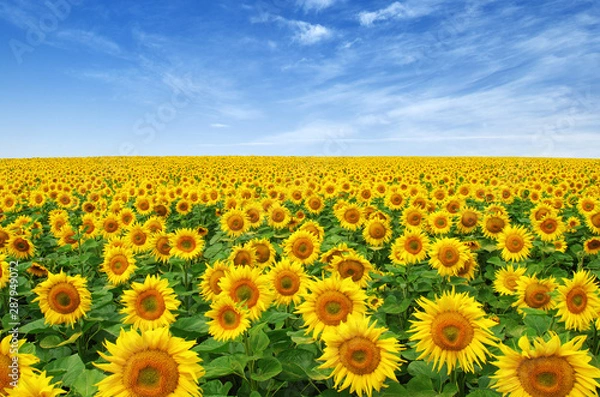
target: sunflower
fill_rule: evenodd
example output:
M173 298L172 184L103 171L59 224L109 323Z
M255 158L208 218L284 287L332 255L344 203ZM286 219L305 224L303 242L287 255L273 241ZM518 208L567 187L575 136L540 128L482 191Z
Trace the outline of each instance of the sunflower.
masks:
M312 220L310 220L303 223L299 230L307 231L314 235L317 240L317 241L322 242L325 236L325 231L323 227L317 222Z
M594 255L599 253L600 251L600 236L593 236L585 241L584 244L584 251L589 255Z
M216 341L224 341L233 340L250 328L249 313L247 308L235 302L228 296L219 296L211 305L211 309L204 314L212 320L208 322L209 329L209 333Z
M584 216L588 216L587 215L600 207L600 204L597 199L590 197L583 197L578 200L577 208L580 214Z
M425 358L428 362L432 361L439 372L443 365L447 365L447 374L451 373L458 363L465 372L474 372L474 364L485 364L489 351L485 345L495 345L496 340L490 328L497 324L490 319L485 318L485 312L477 301L466 293L456 293L454 290L450 292L444 292L442 296L433 301L423 297L416 301L423 311L417 310L414 315L417 320L411 320L410 335L410 341L417 341L416 350L421 353L417 360Z
M591 323L596 317L597 312L600 311L600 299L598 295L599 291L598 287L595 282L595 277L587 271L582 270L575 273L571 280L563 280L565 285L558 287L557 308L557 316L560 316L560 321L565 323L565 328L569 330L584 331L589 329Z
M192 210L192 206L189 200L182 198L177 203L175 207L176 212L181 215L185 215L189 214Z
M477 254L471 253L470 257L458 271L456 275L460 277L464 278L470 281L475 278L475 273L478 269Z
M548 310L554 308L555 302L552 298L551 293L556 289L557 285L554 278L550 277L545 279L539 279L535 276L522 276L517 280L516 293L518 300L512 304L513 307L517 307L517 311L522 312L521 308L534 308L544 310Z
M0 226L0 252L2 252L6 251L7 244L10 238L10 233L6 230L1 227L3 226Z
M256 263L261 267L269 266L274 263L276 258L276 254L275 249L271 243L266 237L262 239L254 239L249 241L248 243L253 250L254 250Z
M247 232L251 225L250 220L243 210L236 209L232 209L223 214L220 220L221 229L225 232L231 237L238 237Z
M484 235L488 238L492 239L496 239L497 237L509 223L508 217L504 214L496 212L485 214L482 220L482 230Z
M90 214L85 214L82 218L82 222L79 228L79 232L82 237L86 239L95 237L98 235L99 231L97 226L98 222L94 215Z
M119 235L121 230L121 226L117 216L110 214L108 214L99 222L100 232L105 239L109 239Z
M403 211L401 219L401 223L407 228L416 229L420 229L425 216L421 208L412 206L407 208Z
M518 267L514 268L512 264L500 269L495 272L494 277L493 289L497 292L502 295L512 295L516 294L517 290L517 282L520 278L526 272L526 268L522 267Z
M171 255L170 235L163 232L158 232L152 236L149 244L152 249L151 253L157 261L165 263L170 259Z
M151 216L145 221L143 225L146 230L151 234L153 234L165 231L166 228L164 219L156 216Z
M389 221L380 220L380 219L375 218L367 221L364 226L363 231L363 236L365 240L370 246L375 247L379 247L388 242L392 236L392 230Z
M136 211L139 215L146 215L150 214L153 210L153 208L150 201L148 197L142 196L138 196L134 204Z
M506 261L519 262L527 258L528 258L530 250L533 246L532 242L534 237L522 226L515 226L507 225L497 236L497 248L501 250L502 259Z
M249 203L244 205L243 210L246 215L250 228L257 228L263 223L264 219L264 212L262 208L259 203Z
M434 241L429 248L428 255L430 257L429 262L432 267L435 268L442 277L448 277L457 275L459 270L463 267L466 261L470 259L471 254L467 247L459 240L455 238L443 238Z
M221 294L222 290L219 284L220 279L226 275L230 271L230 267L225 261L216 261L212 266L208 265L200 279L202 280L198 286L203 297L207 301L214 301Z
M356 392L358 396L362 397L363 393L371 397L373 389L379 391L384 385L386 377L396 381L395 372L403 361L400 357L401 347L395 338L391 337L384 338L383 335L388 329L378 327L367 318L363 316L356 316L341 324L337 329L324 332L322 339L326 345L319 360L324 362L319 368L323 369L332 368L333 370L329 376L334 378L334 387L339 391L350 388L350 393Z
M7 243L7 250L10 255L17 259L22 260L26 260L34 256L35 251L35 247L29 239L25 236L14 234L9 239Z
M362 288L366 288L368 283L371 279L370 273L373 269L373 267L369 261L359 254L345 254L347 255L338 256L333 259L329 265L331 271L338 274L342 278L350 278Z
M321 262L329 264L335 257L350 253L356 254L357 252L353 249L348 247L346 243L341 243L322 254L320 260Z
M136 269L136 262L133 256L133 253L130 248L124 247L114 247L107 250L104 255L104 261L101 270L107 274L108 280L112 285L117 285L127 281L129 279Z
M363 208L355 204L346 203L345 205L341 206L334 211L334 213L339 222L341 227L348 230L356 230L360 228L363 223L365 219L364 212Z
M134 212L129 208L124 208L119 211L118 216L120 224L126 229L128 229L136 220L136 216Z
M291 215L289 209L283 206L278 203L273 203L268 210L268 215L267 217L269 226L278 229L282 229L288 226L291 219Z
M22 378L33 376L33 365L39 362L38 358L31 354L20 352L21 347L26 343L25 339L18 340L11 333L0 341L0 396L4 392L10 393L14 388L15 384L19 385ZM15 353L15 344L17 348ZM18 389L20 393L20 386Z
M192 260L200 256L204 247L204 240L199 235L197 231L189 228L180 228L170 235L169 239L169 243L171 247L171 254L176 257L186 260Z
M363 315L366 310L366 293L350 278L341 279L335 272L331 277L310 282L308 287L311 292L304 295L304 302L298 306L296 312L303 315L304 322L307 327L307 333L311 332L315 338L324 331L335 329L342 323L348 320L348 318L357 315Z
M450 230L453 224L452 220L452 216L448 211L442 210L430 214L427 219L428 224L430 229L432 233L438 235L447 234Z
M56 397L67 392L60 388L57 383L52 384L52 377L47 377L46 370L38 374L34 373L29 375L25 375L19 378L18 388L12 388L7 390L6 397Z
M320 251L320 243L313 234L307 231L299 230L291 235L285 242L284 251L290 260L298 262L307 265L313 264L318 259Z
M593 233L600 234L600 211L596 211L587 215L585 219L586 225L591 232Z
M0 254L0 290L5 287L8 282L9 284L10 278L10 271L9 264L6 260L6 256L4 254Z
M255 251L250 244L246 244L243 246L238 245L234 246L228 258L228 261L235 266L248 266L252 267L256 265L256 260Z
M498 345L503 355L497 356L497 361L491 363L499 369L491 378L497 381L491 386L503 395L540 397L559 396L569 396L578 397L597 396L597 389L600 385L594 378L600 378L600 369L590 364L591 357L586 350L581 350L586 336L577 336L562 345L559 336L551 332L548 342L541 337L536 338L532 346L526 335L522 336L517 343L522 352L518 352L503 344Z
M76 249L79 245L80 242L76 232L72 229L70 225L62 228L61 232L60 232L58 244L60 247L69 246L73 249Z
M389 257L392 262L399 265L404 265L417 263L425 259L427 255L427 251L429 247L429 239L421 230L412 230L408 229L403 235L396 239L391 248L391 252Z
M459 219L457 223L457 229L459 233L466 234L470 233L476 229L478 225L481 218L480 212L475 209L471 207L464 207L458 214Z
M62 210L54 210L49 213L49 219L50 229L51 233L55 236L59 234L63 226L69 223L69 219L67 211Z
M320 196L316 195L312 195L310 196L305 198L304 203L305 206L308 211L313 214L318 215L323 210L325 205L323 200Z
M400 210L404 207L405 201L403 195L399 192L390 190L386 195L384 202L384 205L391 210Z
M270 270L268 275L274 288L276 305L281 306L287 306L292 302L297 306L300 302L300 297L306 293L307 288L307 284L309 280L301 263L297 262L292 262L287 259L283 259Z
M131 284L131 289L124 291L121 298L121 303L126 306L119 312L127 316L122 320L124 324L132 324L134 329L149 330L159 328L164 326L167 327L175 321L175 316L171 313L179 307L180 303L173 289L168 286L168 280L155 276L147 275L143 284L135 282Z
M36 277L47 277L49 272L47 268L41 264L36 262L32 262L31 266L27 269L27 273L34 275ZM0 262L1 260L1 254L0 256Z
M565 231L566 227L561 217L549 214L545 216L541 219L535 222L533 225L535 233L539 236L541 240L547 242L551 242L560 238Z
M167 396L180 397L188 396L197 397L203 395L197 381L206 373L200 364L202 360L198 357L197 353L191 350L194 345L194 341L187 341L181 338L170 336L168 328L164 327L153 330L138 332L133 329L127 332L122 329L120 334L115 343L105 342L106 349L112 356L102 352L98 352L107 363L93 364L98 368L111 374L96 385L98 388L97 397L115 397Z
M144 226L136 222L129 227L128 233L125 237L129 244L128 245L132 248L134 253L144 252L150 248L150 231Z
M270 281L268 275L262 275L260 268L252 268L245 266L243 267L234 268L219 280L219 284L224 294L232 299L237 303L241 303L248 308L250 320L257 320L269 306L273 298L270 286Z
M40 283L32 290L38 296L31 302L39 302L39 306L45 318L45 324L57 325L65 323L73 327L76 321L85 316L87 312L91 309L91 294L86 287L87 285L87 280L79 275L73 276L69 276L62 271L58 274L50 274L47 280Z

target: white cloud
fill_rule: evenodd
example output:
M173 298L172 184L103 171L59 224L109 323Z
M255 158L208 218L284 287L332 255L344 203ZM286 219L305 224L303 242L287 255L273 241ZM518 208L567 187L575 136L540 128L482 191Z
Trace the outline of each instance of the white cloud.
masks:
M337 0L298 0L297 3L307 11L313 10L319 11L323 9L327 8L333 5L336 1Z
M117 55L121 53L120 46L111 40L93 32L76 29L67 29L57 32L56 37L61 40L79 44L87 47L93 50L113 55Z
M229 128L229 125L220 123L213 123L209 125L211 126L209 127L221 129L222 128Z
M371 26L374 22L392 19L408 19L415 18L429 14L433 10L432 7L427 4L419 3L415 4L395 2L386 7L372 12L360 12L358 16L361 25L366 26Z
M329 29L319 24L312 24L302 21L289 21L290 24L295 27L296 32L293 38L304 45L311 45L327 39L332 37L332 31Z

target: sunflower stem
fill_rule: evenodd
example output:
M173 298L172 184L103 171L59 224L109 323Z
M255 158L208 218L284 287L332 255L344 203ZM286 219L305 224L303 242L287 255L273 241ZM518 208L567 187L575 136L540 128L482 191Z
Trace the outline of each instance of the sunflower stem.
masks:
M255 367L255 362L254 360L250 360L249 365L249 372L250 372L249 376L249 380L251 391L257 391L257 382L253 379L252 378L252 374L254 373ZM244 342L245 352L247 357L251 358L251 357L253 353L250 344L248 336L248 332L244 332L243 334L244 338Z
M190 261L186 260L183 265L183 279L184 283L185 291L190 291L189 284L189 277L188 273L190 265ZM186 309L187 312L190 313L191 300L191 296L190 295L186 295L185 299Z

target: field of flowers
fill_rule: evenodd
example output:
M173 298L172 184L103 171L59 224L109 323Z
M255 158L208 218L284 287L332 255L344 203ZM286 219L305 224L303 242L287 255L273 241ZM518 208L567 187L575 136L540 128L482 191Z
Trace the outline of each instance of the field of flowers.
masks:
M0 396L164 397L169 396L412 396L593 396L600 386L600 294L600 160L497 158L440 158L106 157L73 159L0 159L0 310L2 325L0 349Z

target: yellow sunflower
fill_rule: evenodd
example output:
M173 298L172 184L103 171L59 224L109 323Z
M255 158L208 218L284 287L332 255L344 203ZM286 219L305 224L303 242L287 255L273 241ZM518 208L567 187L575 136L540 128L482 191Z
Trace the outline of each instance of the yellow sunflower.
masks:
M105 239L109 239L119 235L121 231L121 226L118 217L111 214L106 215L99 223L100 228L100 232Z
M60 388L59 389L58 383L52 384L52 377L48 377L45 370L39 374L35 373L28 375L20 376L18 386L19 387L8 389L6 396L9 397L56 397L67 392Z
M421 230L407 229L403 235L396 239L391 248L391 252L389 257L392 262L399 265L404 265L417 263L423 260L427 257L427 252L430 243L428 238Z
M170 235L166 233L162 232L158 232L153 235L150 241L151 252L155 259L158 261L165 263L171 258L171 254Z
M18 340L11 334L2 339L0 343L0 395L4 392L10 393L18 384L20 393L20 379L33 376L34 370L33 365L39 362L38 358L31 354L19 352L22 346L26 343L25 339Z
M244 211L237 209L232 209L223 214L220 220L221 228L224 231L231 237L238 237L247 232L250 228L251 224L250 220Z
M263 223L264 219L264 211L259 203L248 203L244 205L243 210L246 215L249 222L250 228L257 228Z
M403 207L405 203L404 197L403 196L400 192L396 191L389 191L386 195L384 202L384 205L391 210L401 210Z
M534 232L539 236L542 241L551 242L560 238L565 231L566 227L561 217L549 214L545 216L541 219L533 224Z
M307 333L312 332L314 339L324 331L335 329L343 322L347 321L349 317L357 315L363 315L366 311L366 295L364 291L349 278L341 279L335 272L331 277L319 280L309 282L308 288L311 292L304 295L304 302L298 306L296 312L303 316L304 322L307 327Z
M412 206L407 208L403 211L401 219L401 223L407 228L412 229L420 229L425 218L425 215L422 209Z
M129 208L124 208L119 211L118 216L119 221L122 226L126 229L128 229L136 220L136 216L134 212Z
M522 226L517 226L507 225L497 236L497 248L501 250L502 259L506 261L519 262L529 257L530 250L533 246L532 242L534 237Z
M433 242L429 248L428 254L430 265L437 270L441 277L448 277L457 275L459 270L463 267L466 261L470 259L471 254L468 248L459 240L455 238L441 238Z
M590 197L584 197L580 198L577 204L577 208L580 214L584 216L586 216L592 212L600 207L600 204L597 199Z
M373 269L372 264L365 258L359 254L353 253L351 254L347 254L340 256L336 256L329 265L331 271L338 274L342 278L350 278L362 288L366 288L371 278L370 273Z
M491 378L496 380L492 387L504 395L508 394L512 396L531 397L567 396L578 397L598 396L597 389L600 385L595 379L600 378L600 369L590 364L592 358L586 350L581 350L586 336L577 336L563 344L556 333L550 333L549 341L540 337L534 340L533 347L525 335L520 338L518 344L522 352L518 352L503 344L499 345L502 355L497 356L497 361L491 363L499 369Z
M38 296L32 302L39 302L39 306L45 318L45 324L57 325L65 323L73 327L75 322L85 315L91 308L91 294L86 287L88 281L79 275L73 276L69 276L62 271L58 274L50 274L46 280L38 284L32 291Z
M456 276L464 278L470 281L475 278L475 273L478 269L477 254L471 253L470 257L458 271Z
M427 219L428 224L432 234L438 235L447 234L450 230L453 224L452 220L452 216L448 211L442 210L430 214Z
M517 307L517 311L522 312L521 308L534 308L548 311L547 310L551 309L555 306L555 302L552 298L551 293L556 289L557 284L553 276L545 279L539 279L535 276L522 276L517 280L516 293L518 300L512 304L513 307Z
M186 260L192 260L200 256L204 247L204 241L197 231L189 228L180 228L170 235L169 242L171 249L170 254L179 258Z
M228 261L235 266L248 266L253 267L256 263L256 259L255 250L248 243L243 246L238 245L234 246L228 258Z
M254 250L256 263L262 268L263 267L269 266L275 263L276 257L276 253L275 249L267 237L262 239L254 239L249 241L248 243L253 250Z
M308 211L313 214L318 215L324 208L325 204L323 200L320 196L316 195L312 195L310 196L305 198L304 203L305 206Z
M222 291L219 281L223 277L230 271L230 267L225 261L216 261L212 266L208 265L201 277L201 281L198 286L203 297L207 301L215 301Z
M323 369L332 368L333 370L329 376L334 378L334 387L339 391L350 388L350 393L356 393L360 397L364 394L371 397L373 390L380 391L387 377L397 382L395 372L400 366L403 361L400 357L401 347L395 338L382 336L388 329L378 327L367 318L363 316L356 316L341 324L337 329L324 332L322 339L325 344L323 355L318 359L325 362L319 367Z
M487 361L487 357L490 353L485 345L495 345L496 340L490 328L497 324L490 319L485 318L486 313L478 302L466 293L457 293L453 291L444 293L434 301L429 300L423 297L416 301L423 310L416 311L414 315L417 320L411 320L410 340L418 342L415 347L420 354L417 360L424 359L432 362L439 372L445 363L449 375L458 364L467 372L474 372L474 364L482 365Z
M17 259L22 260L26 260L33 257L35 253L35 247L33 244L26 236L22 235L13 234L10 238L7 243L7 248L8 254Z
M309 280L302 264L298 262L292 262L287 259L281 259L270 271L268 275L273 286L276 306L287 306L292 302L296 305L300 304L301 296L305 294L307 289L307 285Z
M125 237L129 244L128 245L132 248L134 253L143 252L147 250L151 247L150 242L150 231L143 225L136 222L129 227L128 233Z
M584 331L589 330L591 322L595 319L600 308L599 290L594 276L587 271L582 270L575 273L571 280L564 280L565 285L558 287L557 306L557 314L560 318L560 321L565 323L565 328L569 330Z
M269 306L273 298L269 277L262 274L260 268L241 267L234 268L220 279L219 284L224 294L231 297L235 303L241 303L248 308L250 320L257 320Z
M150 234L153 234L162 232L166 230L165 221L164 219L156 216L151 216L144 222L143 226L148 230Z
M565 253L568 247L566 240L562 239L557 240L553 241L553 244L555 252L558 252Z
M101 270L106 273L109 281L112 285L117 285L127 281L129 279L136 269L136 262L133 256L131 249L124 247L114 247L107 250L104 255L104 261Z
M322 242L325 236L325 230L318 222L311 220L304 222L299 229L299 230L306 231L314 235L317 240L317 241Z
M202 391L197 382L205 373L197 353L191 350L194 345L194 341L187 341L181 338L170 336L168 328L164 327L153 330L138 332L133 329L127 332L122 329L120 334L115 343L105 342L105 347L110 355L102 352L98 352L107 363L93 364L98 368L111 374L96 385L98 388L97 397L139 397L144 396L201 397Z
M526 268L522 267L515 267L511 264L505 267L500 269L495 272L494 277L493 289L497 292L502 295L512 295L516 294L517 290L517 282L520 278L526 272Z
M6 286L9 282L10 278L10 273L9 264L6 260L6 256L5 255L0 253L0 290Z
M320 260L321 262L329 264L335 257L343 255L349 253L356 254L357 252L353 249L348 247L346 243L341 243L322 254Z
M90 214L85 214L82 218L82 222L79 228L79 232L81 236L87 239L96 237L98 235L99 231L97 226L98 222L94 215Z
M347 204L334 211L334 213L340 223L341 227L345 229L352 230L356 230L361 227L364 221L364 212L363 208L355 204Z
M599 253L600 251L600 236L593 236L585 241L584 244L584 251L589 255L594 255Z
M268 210L268 218L267 216L269 226L278 229L286 228L291 220L291 215L289 209L283 206L278 203L273 203Z
M79 245L80 242L76 232L72 229L70 225L65 225L60 232L58 244L60 247L69 246L73 249L76 249Z
M586 223L586 225L591 232L593 233L600 234L600 211L596 211L587 215L585 219Z
M481 228L484 235L488 238L492 239L496 239L497 237L509 223L509 219L505 214L497 212L493 212L485 215L482 220Z
M386 243L391 239L392 235L392 229L389 222L384 220L375 218L369 220L365 222L363 229L363 236L366 242L371 246L375 247L379 247Z
M123 324L132 324L133 328L140 329L145 331L165 326L167 327L175 321L175 316L172 312L178 309L181 302L177 299L177 296L172 288L170 288L168 280L155 276L148 275L143 283L139 283L135 282L131 284L131 289L124 291L121 298L121 303L126 306L119 312L127 316L123 319Z
M320 251L320 243L313 234L307 231L299 230L291 235L285 242L284 251L290 260L298 262L307 265L311 265L318 259Z
M31 266L27 269L27 273L34 275L36 277L47 277L49 273L47 268L39 263L36 262L32 262Z
M212 302L210 310L204 315L212 320L208 322L209 328L209 333L216 341L226 341L235 339L250 327L249 313L247 308L235 302L228 296L219 296L216 300Z

